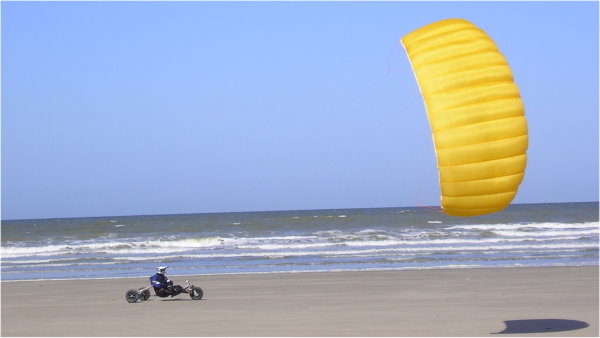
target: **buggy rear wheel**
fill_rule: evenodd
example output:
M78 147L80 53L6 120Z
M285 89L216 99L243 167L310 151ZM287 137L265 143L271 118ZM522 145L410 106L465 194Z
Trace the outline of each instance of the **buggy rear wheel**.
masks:
M139 298L139 295L137 290L131 289L127 291L125 297L128 303L136 303Z
M149 299L151 294L150 295L150 291L148 289L144 290L144 288L139 288L141 289L138 289L139 298L141 301L145 301Z

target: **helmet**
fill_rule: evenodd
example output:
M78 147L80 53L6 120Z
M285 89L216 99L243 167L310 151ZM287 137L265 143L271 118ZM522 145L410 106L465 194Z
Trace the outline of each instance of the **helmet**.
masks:
M156 270L158 275L159 274L164 275L166 272L166 268L167 270L168 266L158 266Z

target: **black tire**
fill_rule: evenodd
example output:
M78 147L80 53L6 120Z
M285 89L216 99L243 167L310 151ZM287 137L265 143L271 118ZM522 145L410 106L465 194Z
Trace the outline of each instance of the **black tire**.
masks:
M198 300L202 299L203 295L203 290L199 287L193 287L189 294L190 294L190 298L194 300Z
M149 290L145 290L143 291L142 292L143 288L141 288L138 290L139 294L139 298L141 301L145 301L149 299L151 294Z
M138 291L133 289L131 289L127 291L125 297L128 303L135 303L138 301L139 297Z

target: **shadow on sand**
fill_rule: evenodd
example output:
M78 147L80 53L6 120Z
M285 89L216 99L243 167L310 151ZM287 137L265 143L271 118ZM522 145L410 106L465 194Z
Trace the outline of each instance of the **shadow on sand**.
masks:
M509 320L505 321L506 327L503 331L491 334L517 334L532 333L555 332L576 330L584 328L589 326L588 323L582 321L562 319L526 319L524 320Z
M159 299L160 301L165 302L174 302L185 301L185 302L189 301L193 301L198 302L198 301L202 301L206 300L204 298L200 300L194 300L190 298L186 298L182 297L183 298L165 298Z

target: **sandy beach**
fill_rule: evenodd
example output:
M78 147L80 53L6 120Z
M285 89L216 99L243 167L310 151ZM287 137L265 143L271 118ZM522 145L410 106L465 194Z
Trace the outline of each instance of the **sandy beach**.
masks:
M147 278L58 281L2 282L1 336L486 336L490 335L529 336L599 336L598 315L598 266L585 267L512 268L359 272L333 272L172 277L177 284L184 284L186 279L203 288L205 293L203 300L193 302L186 293L166 300L153 296L147 301L130 304L125 301L124 294L128 289L147 286Z

